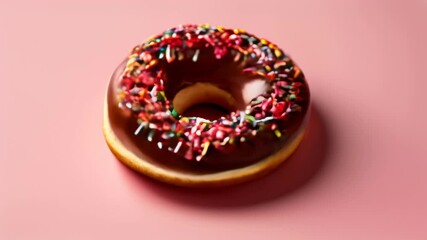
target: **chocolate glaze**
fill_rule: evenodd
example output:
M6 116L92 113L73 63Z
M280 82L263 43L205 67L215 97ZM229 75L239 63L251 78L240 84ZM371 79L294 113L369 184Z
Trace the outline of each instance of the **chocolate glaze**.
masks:
M190 161L166 149L159 149L156 140L160 136L154 136L152 142L147 141L142 135L133 135L138 126L136 119L125 109L119 107L116 97L120 74L124 70L125 60L117 69L109 84L107 97L110 123L113 130L123 143L133 152L146 161L154 161L165 166L191 172L212 172L243 167L259 161L285 147L303 130L309 109L310 97L309 90L302 73L294 81L303 83L299 94L302 100L298 103L301 108L301 112L292 112L283 120L277 122L279 129L287 129L286 134L280 139L270 132L260 132L254 137L250 137L244 142L238 142L227 146L222 152L212 147L201 161ZM233 63L232 56L228 55L219 60L213 56L202 52L197 63L187 59L163 65L169 80L165 88L165 92L168 99L172 99L177 92L183 88L196 82L209 82L231 93L238 103L238 108L243 110L246 104L243 99L242 90L244 83L251 79L241 73L241 68Z

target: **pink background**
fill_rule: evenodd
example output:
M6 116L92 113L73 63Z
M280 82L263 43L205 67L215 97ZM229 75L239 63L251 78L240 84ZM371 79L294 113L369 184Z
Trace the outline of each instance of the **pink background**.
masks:
M2 83L0 101L0 239L267 239L348 239L427 239L427 153L425 143L426 126L427 52L427 1L346 1L336 0L314 1L164 1L121 0L111 1L4 1L0 1L0 74ZM307 138L294 156L277 171L267 177L249 184L217 190L190 190L167 186L137 175L120 164L109 151L102 136L101 124L105 86L113 70L133 45L169 27L182 23L192 22L243 28L275 42L294 58L306 74L313 94L314 111Z

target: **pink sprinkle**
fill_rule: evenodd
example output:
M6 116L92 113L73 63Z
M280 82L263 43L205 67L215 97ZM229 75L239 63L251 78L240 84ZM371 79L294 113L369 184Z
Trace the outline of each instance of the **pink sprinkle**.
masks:
M222 140L225 136L224 132L222 131L217 131L216 134L216 138L220 140Z

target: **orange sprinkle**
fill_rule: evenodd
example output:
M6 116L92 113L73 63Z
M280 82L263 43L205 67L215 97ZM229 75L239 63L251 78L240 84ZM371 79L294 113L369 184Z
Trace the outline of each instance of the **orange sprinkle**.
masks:
M301 72L301 70L296 66L294 66L294 78L297 78Z

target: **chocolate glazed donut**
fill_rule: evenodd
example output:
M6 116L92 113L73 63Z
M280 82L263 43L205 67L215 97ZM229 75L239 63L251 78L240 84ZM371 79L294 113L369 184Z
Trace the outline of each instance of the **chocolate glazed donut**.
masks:
M240 29L214 28L207 25L181 25L153 37L133 49L131 53L116 70L108 87L104 117L104 133L108 144L115 155L129 167L161 181L184 186L216 186L242 182L262 175L275 168L294 151L302 139L308 115L310 100L309 89L302 72L286 54L274 44L264 39L259 38ZM199 112L196 116L188 113L190 108L201 104L213 104L223 109L223 113L213 117L207 113Z

